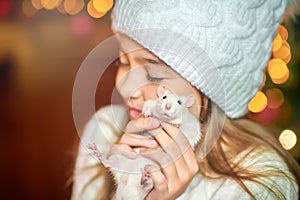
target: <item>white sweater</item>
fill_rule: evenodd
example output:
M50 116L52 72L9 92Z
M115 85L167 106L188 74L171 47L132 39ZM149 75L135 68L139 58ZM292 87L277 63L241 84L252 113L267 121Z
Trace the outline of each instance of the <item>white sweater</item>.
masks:
M81 145L80 145L74 173L74 182L71 200L93 200L98 199L97 196L101 191L104 180L100 177L92 182L83 190L85 184L97 174L98 170L95 168L91 170L84 170L82 168L99 163L99 161L92 157L85 146L88 143L96 143L100 151L107 155L110 149L111 145L117 141L128 121L127 110L123 107L114 105L102 108L93 116L86 126L81 138ZM242 189L238 183L231 179L218 179L214 180L205 178L198 174L194 178L186 190L178 199L199 200L205 200L210 199L214 200L223 199L251 199L251 197ZM298 199L298 188L293 177L289 171L287 166L283 160L274 152L266 152L249 160L249 166L254 166L264 170L274 166L286 173L291 179L284 176L274 176L263 179L263 181L267 183L270 188L274 189L274 187L278 188L285 197L286 200L294 200ZM244 183L250 190L254 194L256 199L281 199L278 197L274 197L272 193L260 185L249 181L244 181Z

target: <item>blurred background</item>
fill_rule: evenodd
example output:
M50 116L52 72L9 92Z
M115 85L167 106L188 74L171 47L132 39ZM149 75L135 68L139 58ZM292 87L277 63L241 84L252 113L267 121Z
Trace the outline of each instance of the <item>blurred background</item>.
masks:
M81 64L90 51L99 43L112 35L110 28L110 10L113 4L112 0L87 1L79 0L0 0L0 189L0 199L69 199L71 192L70 178L72 174L79 138L72 118L72 90L76 74ZM273 130L275 135L286 149L290 151L299 163L300 157L300 144L297 140L300 136L300 26L299 22L285 22L279 29L277 37L274 41L272 58L268 64L264 87L249 104L249 117L264 124ZM111 102L109 98L114 82L111 78L114 74L116 69L113 65L106 70L98 86L105 84L105 89L97 93L95 101L96 109Z

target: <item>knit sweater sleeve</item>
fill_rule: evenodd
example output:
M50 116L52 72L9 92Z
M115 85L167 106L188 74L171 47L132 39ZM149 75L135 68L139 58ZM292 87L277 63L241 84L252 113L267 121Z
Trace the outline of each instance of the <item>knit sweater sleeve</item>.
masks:
M116 142L122 132L123 127L124 127L128 120L127 116L126 111L123 107L119 106L109 106L101 109L94 115L91 118L87 124L81 136L81 142L79 148L74 171L73 176L73 185L71 197L71 200L92 200L99 199L98 195L101 194L101 190L105 182L103 176L99 176L99 161L90 155L86 147L86 144L95 143L100 151L106 156L109 152L112 144Z

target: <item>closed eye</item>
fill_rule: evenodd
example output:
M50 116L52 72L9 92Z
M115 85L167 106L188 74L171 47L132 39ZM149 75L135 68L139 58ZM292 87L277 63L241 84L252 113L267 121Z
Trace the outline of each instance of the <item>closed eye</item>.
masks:
M152 82L159 82L163 80L163 78L155 77L153 77L148 74L147 75L147 80L151 81Z

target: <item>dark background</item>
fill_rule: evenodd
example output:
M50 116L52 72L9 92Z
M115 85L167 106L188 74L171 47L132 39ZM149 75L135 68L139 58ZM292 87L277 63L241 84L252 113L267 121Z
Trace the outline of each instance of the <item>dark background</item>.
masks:
M99 19L94 19L87 14L86 7L79 13L74 16L59 13L56 9L49 11L42 9L31 15L24 13L23 1L8 1L0 0L0 199L70 199L71 188L70 179L72 174L79 138L73 122L72 111L72 91L76 73L84 59L93 48L102 41L112 35L110 28L110 18L109 13ZM293 59L289 66L294 79L287 85L274 86L271 82L267 81L266 87L276 87L282 89L286 98L285 104L277 112L277 118L272 117L272 113L253 114L249 116L265 124L278 133L287 128L294 130L299 137L300 130L299 79L299 62L300 58L299 37L299 24L286 24L290 32L290 44L293 49ZM97 93L95 103L97 108L110 103L109 94L113 87L113 75L116 69L112 66L106 72L98 85L104 84L105 89ZM300 146L298 142L291 152L295 158L299 159ZM4 9L3 2L10 2L7 13Z

